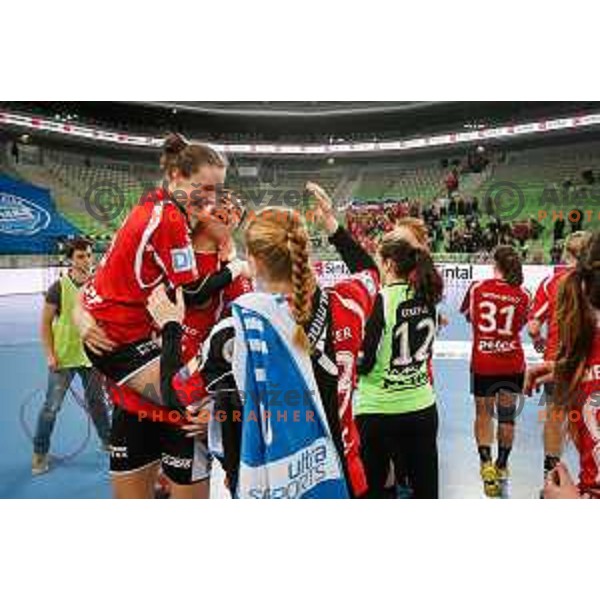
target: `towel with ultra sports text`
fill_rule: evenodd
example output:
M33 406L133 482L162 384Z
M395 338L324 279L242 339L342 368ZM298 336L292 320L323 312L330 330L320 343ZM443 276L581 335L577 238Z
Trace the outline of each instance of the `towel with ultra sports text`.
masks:
M236 497L243 499L345 499L349 497L348 490L339 457L332 440L309 356L294 345L293 336L295 325L288 303L283 296L254 293L239 298L233 305L235 336L233 363L233 373L243 401L243 419L240 469Z

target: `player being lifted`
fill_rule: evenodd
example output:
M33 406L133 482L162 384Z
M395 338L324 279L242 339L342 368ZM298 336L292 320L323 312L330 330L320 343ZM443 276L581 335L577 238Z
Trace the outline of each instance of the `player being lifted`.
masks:
M82 312L79 321L88 354L94 366L118 385L124 385L146 396L151 388L153 397L160 405L160 348L153 338L155 328L146 308L146 301L153 289L162 283L171 291L182 288L188 307L201 306L245 271L245 262L231 261L219 272L199 273L190 237L191 231L203 221L219 229L222 221L216 218L230 206L219 207L217 195L225 180L227 163L224 157L208 146L189 144L178 135L172 135L166 140L161 161L166 184L140 200L116 235L111 247L103 259L94 279L84 291ZM233 223L237 217L231 210Z
M476 405L475 433L481 464L481 475L486 496L497 497L501 495L503 487L509 476L508 463L513 445L518 395L522 394L526 367L521 338L521 332L527 321L531 295L523 287L523 272L521 260L516 250L508 246L499 246L494 253L494 278L472 283L460 310L471 324L473 333L473 345L471 365L471 389ZM496 414L498 421L498 455L495 464L492 455L492 446L494 439L493 419Z

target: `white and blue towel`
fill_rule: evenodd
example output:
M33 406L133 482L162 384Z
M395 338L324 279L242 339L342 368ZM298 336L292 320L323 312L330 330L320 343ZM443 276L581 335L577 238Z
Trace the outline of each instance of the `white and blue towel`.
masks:
M348 490L338 454L332 440L309 356L293 345L293 337L295 326L288 303L284 297L267 294L254 293L243 296L233 304L235 335L233 373L243 400L243 427L239 481L236 497L243 499L348 499Z

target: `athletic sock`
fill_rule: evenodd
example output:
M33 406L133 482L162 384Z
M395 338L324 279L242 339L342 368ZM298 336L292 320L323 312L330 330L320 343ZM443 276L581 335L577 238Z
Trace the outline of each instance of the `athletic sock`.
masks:
M498 457L496 465L499 469L506 469L508 465L509 458L512 451L512 447L507 447L499 446L498 451Z
M492 460L492 456L491 447L489 446L479 446L478 449L479 454L481 463L483 464L490 463Z
M561 458L553 455L546 455L544 463L544 473L545 477L552 471L553 471L560 462Z

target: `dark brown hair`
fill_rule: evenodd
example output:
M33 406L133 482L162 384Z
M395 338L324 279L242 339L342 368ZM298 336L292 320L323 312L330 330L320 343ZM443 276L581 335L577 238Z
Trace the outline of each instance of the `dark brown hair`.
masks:
M212 147L202 144L190 144L179 134L173 133L168 136L165 141L163 147L163 152L160 161L161 168L167 177L170 178L174 170L178 170L184 178L189 178L205 165L214 166L221 168L226 168L228 164L226 157Z
M504 245L499 247L494 251L493 259L497 268L502 274L506 282L514 286L522 286L524 279L522 261L518 252L511 246Z
M600 233L595 233L591 238L589 246L580 259L576 269L572 270L565 278L559 290L557 309L557 317L560 327L560 343L556 366L556 376L564 406L574 410L581 409L578 387L583 377L587 360L592 348L597 327L595 311L600 309ZM576 438L576 429L571 422L571 436Z
M65 252L67 259L72 259L76 251L86 251L91 248L93 248L93 243L89 240L85 238L75 238L67 243Z
M392 260L396 276L407 279L415 291L416 296L420 298L429 306L435 306L442 301L444 286L442 277L436 269L430 254L422 248L416 248L405 240L397 238L393 232L384 237L379 250L379 254L383 260Z

